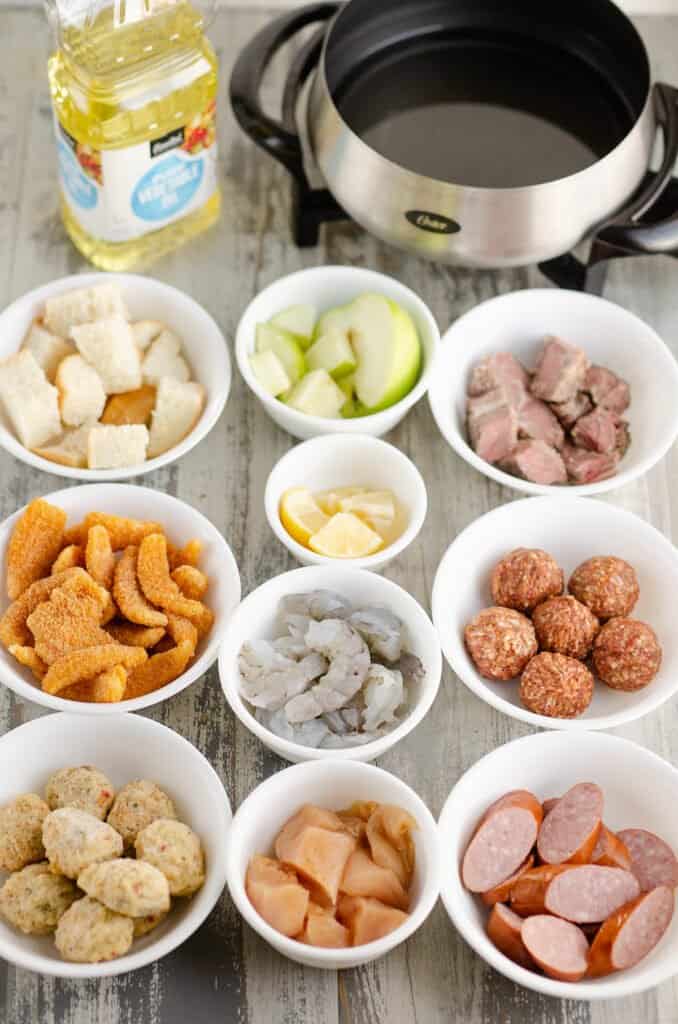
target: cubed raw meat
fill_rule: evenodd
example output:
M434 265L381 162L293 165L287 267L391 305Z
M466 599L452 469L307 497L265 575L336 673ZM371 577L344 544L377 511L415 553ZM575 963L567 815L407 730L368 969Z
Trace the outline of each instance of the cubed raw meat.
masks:
M573 397L566 401L561 403L551 403L551 409L566 430L571 429L579 418L589 412L593 409L593 403L588 394L584 391L580 390Z
M582 385L589 365L585 352L580 348L554 337L546 337L530 387L533 395L546 401L560 403L574 397Z
M571 433L573 442L579 447L602 453L611 453L617 448L617 430L619 423L619 416L599 406L592 411L578 420Z
M620 420L617 425L616 438L616 450L619 454L620 458L624 456L629 448L631 439L629 426L628 422L624 420Z
M540 440L556 448L560 448L564 442L564 432L556 417L547 404L527 394L518 409L518 434L520 438Z
M587 372L584 384L585 390L589 392L594 403L619 414L623 413L628 407L630 403L630 390L628 384L607 368L598 366L591 366Z
M617 452L603 453L592 452L566 443L561 450L561 455L565 465L570 482L574 484L587 484L597 482L608 478L615 474L619 461L619 456Z
M503 389L497 388L481 396L468 399L467 410L469 435L472 446L481 459L493 463L507 456L517 441L518 418L515 408L509 404Z
M617 384L603 397L600 403L602 407L618 414L624 413L631 403L629 386L625 381L619 380Z
M529 375L523 366L510 352L498 352L487 357L474 367L470 376L468 388L468 396L476 397L500 387L519 385L523 390L527 388L529 383Z
M545 485L567 483L567 473L562 459L558 451L541 440L524 440L518 442L508 456L500 462L500 467L506 471L534 483Z

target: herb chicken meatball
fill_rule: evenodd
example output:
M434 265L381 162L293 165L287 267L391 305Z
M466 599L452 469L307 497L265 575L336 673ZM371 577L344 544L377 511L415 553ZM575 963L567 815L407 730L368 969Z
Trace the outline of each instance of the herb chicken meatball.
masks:
M138 858L155 866L166 876L172 896L188 896L193 894L203 885L205 878L204 852L199 838L188 826L175 820L161 819L155 821L140 832L137 838L135 847Z
M136 918L166 912L170 905L170 895L168 882L164 874L151 864L138 860L120 858L90 865L78 876L78 887L86 893L117 913Z
M467 650L480 674L487 678L495 680L509 680L518 676L538 650L534 627L528 618L513 609L502 607L493 607L482 610L465 628L464 639Z
M582 660L588 656L600 626L598 619L588 608L571 595L566 595L551 598L534 608L532 619L540 649Z
M532 549L518 548L508 554L496 566L492 574L491 583L492 598L495 604L523 612L528 612L547 599L562 594L564 586L563 571L551 555L540 549Z
M134 926L132 918L115 913L91 897L87 896L75 902L61 918L56 930L55 941L58 950L65 959L73 962L92 963L108 961L124 955L130 948L133 940Z
M45 819L43 827L43 841L48 860L55 871L70 878L77 879L81 872L91 864L119 857L122 853L123 845L121 836L109 825L84 811L75 808L68 807L57 809L49 813Z
M576 568L569 581L568 588L571 594L590 609L593 614L603 620L618 616L629 616L639 598L639 586L635 571L631 565L622 559L611 556L597 556L589 559Z
M53 874L47 861L29 865L11 875L0 889L0 914L11 924L25 934L46 935L54 932L61 917L81 895L74 883L68 878Z
M46 798L51 810L63 807L74 807L87 812L104 821L114 800L115 791L108 778L99 770L91 766L65 768L53 774L48 781L46 788Z
M43 860L45 856L42 837L43 822L49 813L49 806L36 794L30 793L17 796L14 800L0 808L0 870L11 872L18 871L28 864Z
M176 813L171 798L153 782L148 780L136 780L129 783L120 790L115 799L107 820L110 825L121 835L126 849L133 847L139 832L159 818L176 819Z

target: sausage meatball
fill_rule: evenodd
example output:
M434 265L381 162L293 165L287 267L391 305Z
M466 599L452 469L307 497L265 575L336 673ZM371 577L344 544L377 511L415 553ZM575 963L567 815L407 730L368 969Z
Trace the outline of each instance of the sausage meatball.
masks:
M611 556L597 556L589 559L576 568L569 581L568 590L595 615L600 619L607 619L617 616L628 616L637 602L639 595L639 586L635 571L630 564L619 558Z
M563 572L553 557L543 550L519 548L511 552L499 562L492 573L491 586L493 600L496 604L523 612L529 611L550 597L557 596L563 592L564 582Z
M529 661L536 653L538 649L534 627L528 618L513 609L502 607L491 607L481 611L465 628L464 641L469 654L480 674L487 678L495 680L509 680L519 676Z
M17 871L30 863L43 860L45 856L42 838L42 825L49 812L49 807L38 795L30 793L18 796L9 803L0 808L0 870L11 872Z
M84 811L68 807L54 810L46 816L43 826L43 841L47 857L56 872L75 879L91 864L119 857L122 853L123 845L121 836L110 826Z
M121 835L126 849L133 847L137 836L140 831L157 819L162 818L176 819L176 813L172 801L154 782L147 780L136 780L129 783L120 790L115 799L107 820L110 825Z
M583 663L575 659L556 653L545 652L538 655L532 659L523 673L520 684L520 699L527 708L535 713L551 717L572 718L584 712L592 700L594 684L593 676Z
M117 913L132 917L138 917L165 912L169 909L170 897L168 881L162 872L152 865L139 860L125 859L115 859L104 862L90 865L78 877L78 887L86 893Z
M91 766L81 766L62 769L51 776L46 787L46 798L51 810L63 807L74 807L87 812L104 821L116 795L114 789L108 778L97 769Z
M172 896L190 896L201 887L205 879L204 853L199 837L186 825L175 820L161 819L152 823L139 833L135 845L137 857L155 866L166 876Z
M586 606L570 595L551 598L534 608L532 619L540 649L582 660L588 656L600 626L598 619Z
M610 620L603 626L595 642L593 652L593 665L600 679L611 688L624 691L634 691L642 688L649 684L658 672L662 658L662 649L655 633L648 625L637 620L619 617Z
M12 925L26 934L43 935L53 933L61 917L81 895L72 880L53 874L47 861L27 866L11 875L0 889L0 914Z
M111 960L126 954L132 945L134 927L132 918L117 914L90 897L87 896L75 902L61 918L56 930L55 943L63 958L73 962L94 963Z

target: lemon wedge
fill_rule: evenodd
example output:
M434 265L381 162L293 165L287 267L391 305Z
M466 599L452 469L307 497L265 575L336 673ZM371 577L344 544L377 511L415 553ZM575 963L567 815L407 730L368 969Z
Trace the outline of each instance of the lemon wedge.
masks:
M308 546L310 539L331 521L318 505L312 493L306 488L291 488L284 493L281 499L279 510L281 522L291 537L304 546Z
M342 496L339 501L339 511L344 512L350 512L366 520L370 526L376 527L376 523L390 525L395 518L396 512L394 496L390 490L382 490L380 491L362 491L352 495Z
M379 550L383 544L382 537L374 531L356 516L351 513L339 512L331 517L327 523L310 538L308 545L311 550L324 556L335 558L360 558L368 556Z

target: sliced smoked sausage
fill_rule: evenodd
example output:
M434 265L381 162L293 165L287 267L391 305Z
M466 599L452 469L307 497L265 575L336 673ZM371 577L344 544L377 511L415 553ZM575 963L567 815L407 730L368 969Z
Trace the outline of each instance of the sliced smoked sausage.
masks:
M573 982L579 981L586 973L589 961L589 946L585 935L575 924L549 915L538 915L524 919L521 930L521 937L527 951L540 968L549 976L558 980Z
M602 824L600 830L598 840L591 856L591 864L621 868L627 870L631 870L631 859L629 851L624 843L617 835Z
M589 924L603 921L625 904L637 898L640 893L638 881L632 873L618 868L596 865L581 865L571 867L554 877L546 889L544 905L547 912L579 924Z
M544 863L553 864L565 863L582 864L589 861L597 842L600 830L603 808L603 794L601 788L592 783L580 783L569 789L546 816L540 829L537 844L538 855Z
M541 803L530 792L518 790L507 794L492 804L481 820L463 858L462 869L462 880L467 889L473 892L482 893L492 889L517 871L530 853L535 842L542 819Z
M606 920L598 932L591 946L589 977L602 977L615 971L631 968L646 956L658 943L666 931L672 919L674 908L674 893L668 886L660 886L643 894L635 900L627 904Z
M618 838L625 844L631 859L631 870L637 877L642 891L648 891L662 884L671 888L678 887L678 859L666 842L651 832L641 829L626 829L618 833Z
M498 903L506 903L510 898L511 890L517 881L525 872L530 870L534 864L534 856L530 854L517 871L492 889L482 893L481 897L484 903L488 906L493 906Z
M522 873L512 887L510 895L511 908L522 917L544 913L546 892L549 885L556 876L568 868L564 865L540 865Z
M534 963L523 943L521 936L521 927L524 921L520 917L502 903L497 903L493 907L486 926L487 935L498 949L513 961L527 968L534 968Z

